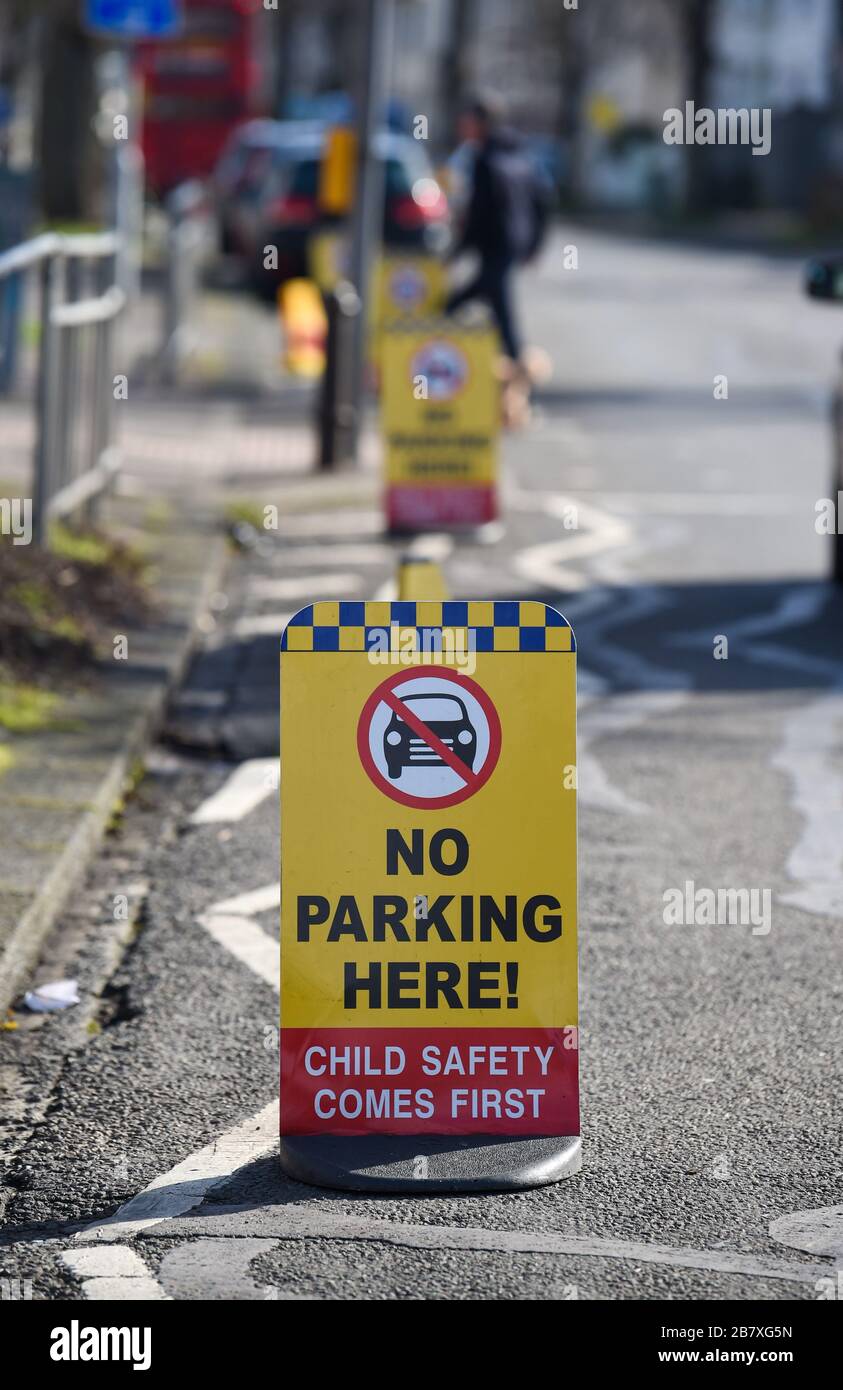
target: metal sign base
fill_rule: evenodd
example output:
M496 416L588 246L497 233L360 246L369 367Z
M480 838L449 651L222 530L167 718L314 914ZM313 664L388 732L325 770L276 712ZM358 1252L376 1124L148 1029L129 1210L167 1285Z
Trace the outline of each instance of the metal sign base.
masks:
M580 1136L523 1138L502 1136L370 1136L311 1135L280 1137L280 1159L286 1175L306 1184L355 1191L403 1192L436 1191L451 1192L516 1190L550 1184L578 1173L583 1162Z

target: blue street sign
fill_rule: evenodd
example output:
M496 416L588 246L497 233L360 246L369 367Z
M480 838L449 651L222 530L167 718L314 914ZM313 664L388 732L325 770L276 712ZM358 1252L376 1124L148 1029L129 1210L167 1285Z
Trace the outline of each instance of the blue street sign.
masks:
M85 23L89 29L101 34L124 40L166 37L180 30L182 23L182 0L86 0L85 11Z

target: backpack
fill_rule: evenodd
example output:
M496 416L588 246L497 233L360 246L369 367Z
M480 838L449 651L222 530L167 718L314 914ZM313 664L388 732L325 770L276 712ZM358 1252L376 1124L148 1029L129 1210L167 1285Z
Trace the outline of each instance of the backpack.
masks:
M527 152L519 142L506 145L500 144L489 152L487 156L496 198L500 208L503 236L508 253L519 263L531 260L540 249L545 239L550 217L551 190Z

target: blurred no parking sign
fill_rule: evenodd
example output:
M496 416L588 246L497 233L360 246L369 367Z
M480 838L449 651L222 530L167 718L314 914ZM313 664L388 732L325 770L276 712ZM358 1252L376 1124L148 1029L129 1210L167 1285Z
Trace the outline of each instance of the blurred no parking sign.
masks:
M86 0L84 11L84 21L87 28L96 33L124 40L168 37L181 29L183 18L182 0Z

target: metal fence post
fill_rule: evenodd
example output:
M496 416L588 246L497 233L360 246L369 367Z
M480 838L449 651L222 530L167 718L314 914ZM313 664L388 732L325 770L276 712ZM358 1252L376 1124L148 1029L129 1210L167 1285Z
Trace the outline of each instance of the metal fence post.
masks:
M41 271L40 339L36 410L36 440L33 497L33 533L36 544L43 547L47 537L47 511L54 484L54 456L56 425L56 404L55 394L58 336L59 331L53 323L53 311L57 303L62 265L60 256L52 253L43 261Z

